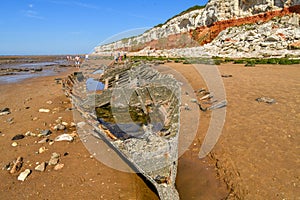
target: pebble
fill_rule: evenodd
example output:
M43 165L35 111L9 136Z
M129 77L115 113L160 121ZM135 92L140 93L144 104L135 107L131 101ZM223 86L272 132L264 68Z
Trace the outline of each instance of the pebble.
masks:
M57 131L58 130L65 130L66 128L64 125L60 124L57 125L52 128Z
M11 114L10 113L10 109L8 108L2 108L4 109L0 109L0 116L5 115Z
M48 129L42 131L39 133L43 136L47 136L51 134L52 132Z
M25 133L25 136L31 136L35 137L37 135L33 133L34 132L28 131Z
M55 121L57 124L61 124L62 122L62 117L60 117L56 120Z
M54 170L57 170L55 171L60 170L64 167L64 164L57 164L56 166L55 164Z
M51 111L48 109L44 109L43 108L39 109L39 112L42 113L49 113Z
M49 165L55 165L59 162L60 154L56 153L52 153L51 159L49 161Z
M46 168L46 164L47 163L43 162L41 164L35 167L36 172L37 171L44 172Z
M63 134L58 136L53 140L56 141L67 141L72 142L74 138L70 135L68 134Z
M69 123L65 122L60 123L65 126L68 126L68 124Z
M25 181L26 178L30 175L31 171L30 169L27 169L21 173L20 174L17 179L20 181Z
M18 134L14 136L11 140L14 140L12 141L16 140L20 140L24 138L25 138L25 136L21 134Z
M48 149L45 148L47 147L43 147L39 148L39 152L38 150L39 154L40 154L48 150Z
M43 144L48 142L50 140L47 138L45 138L37 142L40 144Z
M50 105L54 103L50 100L46 102L46 103Z
M9 123L13 123L14 118L12 117L13 118L8 118L6 121Z
M13 147L14 147L18 146L18 143L16 142L14 142L10 145Z
M191 99L190 101L193 103L197 103L197 99Z

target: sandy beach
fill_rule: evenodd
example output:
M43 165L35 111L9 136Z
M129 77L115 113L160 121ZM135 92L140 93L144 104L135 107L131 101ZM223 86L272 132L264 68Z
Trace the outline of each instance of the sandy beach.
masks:
M191 146L179 160L177 181L176 183L181 199L296 199L300 197L299 188L299 125L300 120L299 99L300 73L298 65L289 66L259 65L248 69L242 65L224 64L217 66L221 74L233 75L223 79L228 102L226 120L220 139L209 156L203 159L198 159L198 154L209 125L211 112L200 112L201 118L198 129L197 135ZM17 146L13 148L11 138L18 134L24 134L28 131L38 133L42 130L51 129L59 117L68 124L66 130L53 131L48 138L52 140L57 136L63 133L72 133L77 129L70 126L73 119L72 106L70 100L64 95L61 85L56 83L55 78L62 78L78 69L70 68L56 76L38 77L11 84L0 84L1 95L0 102L1 108L10 108L11 113L0 117L1 123L0 132L0 167L4 166L21 155L24 161L21 171L28 169L33 171L24 182L16 180L19 173L11 174L6 170L1 170L0 199L63 199L158 199L157 195L148 187L141 177L135 174L122 172L109 168L91 156L77 136L72 142L38 143L42 138L27 136L23 139L17 141ZM168 63L167 66L173 68L184 76L195 90L206 87L204 80L193 65L185 65L181 63ZM54 170L54 166L47 166L45 172L38 172L33 169L39 164L48 161L54 152L59 153L60 157L59 163L65 164L61 170ZM260 97L270 97L276 100L275 104L258 103L255 99ZM50 113L39 113L40 108L49 109ZM45 147L45 152L37 153L41 147Z

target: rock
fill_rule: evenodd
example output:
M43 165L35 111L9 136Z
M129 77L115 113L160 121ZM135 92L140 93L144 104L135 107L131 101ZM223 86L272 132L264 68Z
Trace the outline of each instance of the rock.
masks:
M67 141L72 142L74 138L70 135L68 134L63 134L58 136L53 140L56 141Z
M16 140L20 140L24 138L25 138L25 136L21 134L18 134L14 136L11 140L14 140L12 141Z
M65 122L60 123L65 126L68 126L68 124L69 123Z
M42 163L35 167L36 172L37 171L44 172L46 168L46 164L47 163L43 162Z
M262 102L270 104L272 104L276 103L276 100L268 97L259 97L261 98L257 98L256 101L258 102Z
M23 164L23 158L22 157L18 157L16 161L14 161L14 163L10 171L11 174L13 174L19 171L20 171L21 168Z
M55 121L57 124L61 124L62 122L62 117L60 117L56 120Z
M4 109L0 109L0 116L7 115L11 113L9 108L2 108Z
M71 127L76 127L76 123L72 122L70 124Z
M35 137L36 135L36 134L30 131L27 131L25 134L25 136L31 136Z
M38 119L39 118L35 117L31 120L33 121L37 121Z
M47 129L40 132L41 137L42 136L47 136L51 134L52 133L51 130Z
M20 174L18 177L18 180L21 181L25 181L26 178L30 175L31 171L30 169L27 169L21 173Z
M64 167L64 164L57 164L56 166L55 164L54 170L57 170L55 171L60 170Z
M51 140L47 138L45 138L41 140L37 143L42 144L46 143Z
M50 105L54 103L50 100L46 102L46 103Z
M14 118L12 117L13 118L8 118L6 121L9 123L13 123Z
M280 41L280 37L273 35L269 36L265 41L270 42L275 42Z
M197 101L197 99L192 99L190 100L192 103L196 103Z
M45 148L47 147L40 147L38 151L39 155L40 154L48 150L48 149Z
M18 143L16 142L14 142L10 145L13 147L14 147L18 146Z
M39 112L42 113L49 113L51 111L48 109L44 109L43 108L39 109Z
M66 128L64 125L60 124L56 125L52 128L57 131L60 130L65 130Z
M59 162L60 154L56 153L52 153L51 159L49 161L49 165L55 165Z
M10 161L9 163L5 164L2 168L2 170L10 171L13 165Z

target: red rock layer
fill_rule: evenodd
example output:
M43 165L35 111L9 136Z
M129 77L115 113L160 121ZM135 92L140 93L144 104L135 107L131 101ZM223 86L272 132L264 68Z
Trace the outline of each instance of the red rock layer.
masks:
M252 16L242 18L234 19L220 21L213 23L210 27L205 26L197 27L196 29L189 32L179 34L171 35L166 38L162 38L157 40L153 40L149 42L133 46L129 48L118 49L120 50L131 51L133 52L138 51L146 47L150 47L150 49L165 49L180 48L197 46L206 44L211 42L215 38L217 37L220 32L230 27L256 23L259 22L266 22L270 20L275 17L282 17L294 13L300 13L300 5L290 7L286 7L280 10L272 11Z
M242 18L226 20L222 21L215 22L212 26L208 27L205 26L199 27L192 31L190 31L190 36L195 40L201 45L208 43L210 43L213 39L217 37L219 33L227 28L235 26L238 26L247 24L251 24L259 22L266 22L270 20L275 17L281 17L294 13L300 13L300 5L290 7L286 7L280 10L272 11L261 14L256 15Z

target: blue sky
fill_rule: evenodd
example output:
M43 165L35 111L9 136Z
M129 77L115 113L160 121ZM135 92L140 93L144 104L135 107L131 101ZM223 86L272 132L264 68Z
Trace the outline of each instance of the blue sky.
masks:
M131 0L123 1L117 0L113 1L99 0L10 0L1 2L0 11L0 55L10 55L63 54L73 54L90 53L95 46L113 36L117 35L122 38L134 34L139 34L147 29L165 21L171 17L192 6L206 4L208 0Z

